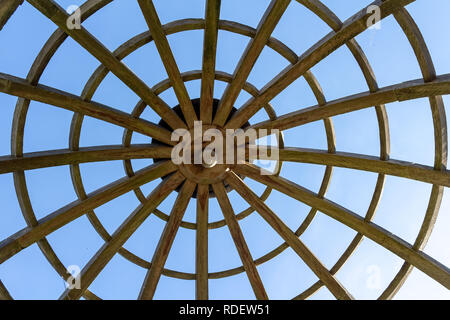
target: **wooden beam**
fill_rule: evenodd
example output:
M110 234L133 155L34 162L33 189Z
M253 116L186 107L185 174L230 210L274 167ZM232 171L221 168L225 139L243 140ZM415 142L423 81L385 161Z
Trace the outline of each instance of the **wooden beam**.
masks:
M197 224L196 237L196 300L209 300L208 285L208 222L209 200L209 185L198 185L197 190L197 215L196 220Z
M13 300L12 296L10 294L7 289L4 285L2 281L0 279L0 300Z
M280 161L285 161L307 163L354 169L385 174L443 186L450 187L450 170L437 170L432 167L399 160L382 160L378 157L352 153L340 152L330 153L326 150L322 150L302 148L288 148L278 149L268 146L267 149L272 149L275 154L278 152ZM262 153L256 158L266 160L271 160L266 154ZM261 146L249 147L256 152Z
M247 275L255 295L258 300L268 300L268 297L251 254L237 220L224 186L222 181L221 183L213 184L212 186L224 216L227 225L242 262Z
M165 34L152 0L138 0L139 5L146 21L156 46L166 70L181 108L186 121L189 127L193 127L194 121L198 120L196 113L184 83L181 78L180 72Z
M77 200L57 210L45 217L39 220L36 226L25 228L14 234L0 243L0 263L2 263L17 253L50 234L51 233L81 216L87 212L96 208L142 185L175 171L177 168L170 160L152 165L137 172L135 176L122 178L112 183L89 194L86 199L81 200Z
M249 75L262 51L266 45L273 31L290 3L290 0L272 0L264 14L257 28L256 36L251 39L242 56L235 70L232 83L227 86L220 102L218 110L213 123L220 126L223 126L227 120L232 109L243 87L247 80Z
M103 105L99 103L86 101L79 97L63 91L50 87L41 85L33 86L23 79L6 74L0 73L0 92L31 100L37 101L66 109L71 111L76 112L126 128L152 137L160 141L173 145L174 143L171 139L171 132L165 129L148 121L134 118L129 114L119 110Z
M0 3L0 31L1 31L6 23L13 14L17 9L23 2L23 0L1 0Z
M450 74L444 74L429 82L425 82L421 79L414 80L382 88L375 92L365 92L330 101L323 105L318 105L309 107L280 116L276 120L261 122L252 126L255 129L274 129L285 130L323 119L363 109L378 105L401 101L411 100L426 97L450 94Z
M163 200L185 180L181 173L176 172L164 181L156 188L155 188L147 198L145 203L139 205L132 213L119 227L114 233L109 241L104 244L82 270L80 274L80 288L67 289L61 296L60 299L67 300L76 300L80 298L99 274L124 244L158 206Z
M216 63L217 40L218 36L218 25L220 14L221 0L206 0L205 17L205 27L203 48L202 76L200 106L200 120L209 125L212 121L212 116L214 92L214 87Z
M171 158L171 147L141 144L143 145L132 145L129 147L124 147L120 145L100 146L79 148L79 151L72 151L69 149L53 150L40 152L26 153L22 157L8 156L0 156L0 174L44 168L74 164L94 162L109 161L131 159L167 159Z
M178 195L169 217L169 219L164 229L154 254L151 268L148 270L139 295L139 299L145 300L149 300L153 299L154 294L166 261L175 238L182 221L184 214L191 198L196 188L196 184L187 180L184 184Z
M339 282L314 255L282 220L250 189L246 185L239 176L232 172L227 175L226 181L257 211L258 211L261 216L286 242L308 266L315 274L327 287L334 296L339 299L349 300L353 298Z
M261 174L261 169L253 165L248 164L235 167L234 171L261 183L271 187L318 210L358 232L367 237L416 267L429 276L450 290L450 270L445 266L423 252L419 250L415 250L412 245L381 227L371 222L366 222L364 218L353 212L340 206L332 201L319 197L314 193L284 178Z
M69 16L54 0L26 0L32 5L51 20L62 30L76 41L103 64L125 84L132 90L144 101L167 123L174 129L182 128L186 128L185 124L167 104L161 99L135 74L124 64L119 60L97 39L84 28L71 30L67 26L67 21Z
M296 80L321 61L348 41L355 37L368 28L368 24L366 23L372 14L366 7L345 21L339 30L333 31L319 41L298 58L298 62L292 65L287 67L281 72L264 87L258 97L252 98L237 111L226 125L227 128L239 128L244 124L262 107L269 102ZM370 5L377 5L380 9L382 19L399 9L416 0L376 0Z

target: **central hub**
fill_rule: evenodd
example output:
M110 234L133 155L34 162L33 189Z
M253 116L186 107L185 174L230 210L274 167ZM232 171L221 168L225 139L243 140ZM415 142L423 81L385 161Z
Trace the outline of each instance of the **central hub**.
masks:
M218 163L214 157L214 152L209 145L214 141L214 137L209 141L204 142L204 133L211 132L221 135L221 139L225 137L225 131L220 127L203 123L200 129L198 125L189 130L189 135L186 136L183 142L190 145L190 152L188 153L189 161L183 161L179 166L180 171L186 178L194 183L208 185L218 183L224 181L226 174L233 165L225 164L222 162ZM200 118L200 99L193 99L192 102L197 118ZM186 120L179 105L172 108L178 116L186 123ZM214 99L213 104L212 116L214 117L218 109L220 100ZM160 126L170 131L174 130L162 119L159 123ZM227 121L233 116L237 109L233 107ZM152 144L167 145L159 141L152 139ZM154 159L155 162L174 159ZM231 192L231 188L225 183L226 190ZM214 197L211 187L210 189L210 197ZM247 122L242 128L249 126ZM192 197L196 198L196 191ZM177 190L178 192L181 188L181 185ZM167 179L166 175L163 179Z

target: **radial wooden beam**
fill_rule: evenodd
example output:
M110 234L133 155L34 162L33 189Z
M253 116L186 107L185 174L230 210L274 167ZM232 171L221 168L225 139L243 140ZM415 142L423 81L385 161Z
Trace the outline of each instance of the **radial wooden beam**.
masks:
M438 75L435 80L429 82L425 82L421 79L414 80L382 88L375 92L365 92L330 101L323 105L318 105L306 108L283 115L272 121L265 121L254 125L252 128L257 129L276 129L285 130L319 120L371 107L377 105L390 103L400 101L404 101L433 96L440 95L450 94L450 74Z
M207 124L212 123L212 115L214 92L214 87L216 63L217 40L218 36L218 25L220 14L221 0L206 0L205 17L205 27L203 47L202 78L201 86L200 109L200 120Z
M208 227L209 193L209 185L198 185L197 190L197 215L196 220L197 224L196 237L196 300L208 300L209 296L208 289Z
M226 181L259 213L262 217L286 242L308 266L327 287L334 296L338 299L343 299L348 300L353 298L339 282L314 255L303 243L287 225L250 189L246 185L235 173L231 172L227 176Z
M192 103L184 83L181 77L179 69L174 57L168 41L163 29L155 7L152 0L138 0L142 12L149 28L154 41L170 80L186 121L189 127L193 127L194 121L198 120Z
M236 172L275 189L318 210L351 228L379 244L413 265L438 282L450 290L450 270L448 268L421 251L414 249L412 245L379 226L371 222L364 221L364 218L353 212L340 206L332 201L319 197L314 193L284 178L261 174L261 169L253 165L248 164L235 167Z
M330 153L326 150L322 150L301 148L289 148L277 149L269 146L266 148L271 148L275 154L278 152L280 161L286 161L326 165L380 173L400 177L443 186L450 187L450 170L437 170L432 167L399 160L382 160L378 157L352 153L340 152ZM261 153L257 159L271 160L266 154ZM249 148L254 150L255 154L260 146L254 146Z
M156 188L155 188L147 198L145 203L139 205L125 221L120 226L114 233L109 241L104 244L83 269L80 274L81 283L80 288L67 289L61 296L60 299L69 300L75 300L80 298L99 274L124 244L166 197L182 183L186 179L178 172L176 172L165 180Z
M23 2L23 0L1 0L0 3L0 31L1 31L3 27L12 15L16 10Z
M258 97L251 99L238 110L226 125L227 128L239 128L244 124L262 107L269 102L297 79L303 75L318 63L347 42L368 28L367 21L371 18L372 12L366 7L345 21L339 30L332 32L319 41L298 58L298 62L292 65L287 67L265 86ZM416 0L377 0L370 5L377 5L380 9L382 19L399 9Z
M45 217L39 220L37 226L25 228L6 239L0 243L0 263L4 262L15 254L58 229L83 215L83 214L100 206L142 185L175 171L178 168L170 161L164 161L150 166L137 172L135 176L122 178L112 183L89 194L86 199L75 201L57 210Z
M251 254L237 220L223 183L212 184L212 186L224 216L227 225L240 257L247 275L256 297L259 300L268 300L268 297Z
M40 152L26 153L22 157L8 156L0 156L0 174L18 171L22 171L81 163L85 163L107 161L131 159L145 159L149 158L158 159L170 159L172 147L141 144L143 145L132 145L129 147L124 147L120 145L100 146L79 148L79 151L72 151L69 149L53 150Z
M182 221L185 212L191 198L196 188L196 184L187 180L180 191L170 214L169 219L164 229L154 254L152 261L152 265L145 278L139 295L139 299L148 300L152 300L163 269L174 240Z
M220 102L218 110L213 123L220 126L223 126L227 120L232 109L249 75L262 51L266 45L273 31L290 3L290 0L272 0L264 14L257 28L256 36L251 39L240 60L235 70L232 83L227 86Z
M67 23L69 16L59 5L52 0L26 0L51 20L62 30L70 36L96 58L151 107L155 110L156 113L170 125L173 129L186 128L185 124L167 104L157 96L154 93L150 88L111 52L100 42L84 28L71 30L67 27Z
M71 94L51 87L40 85L34 86L29 84L26 80L6 74L0 73L0 92L31 100L37 101L66 109L71 111L76 112L123 127L152 137L160 141L173 145L174 143L171 139L171 132L146 120L137 119L122 111L94 102L85 101L79 97Z

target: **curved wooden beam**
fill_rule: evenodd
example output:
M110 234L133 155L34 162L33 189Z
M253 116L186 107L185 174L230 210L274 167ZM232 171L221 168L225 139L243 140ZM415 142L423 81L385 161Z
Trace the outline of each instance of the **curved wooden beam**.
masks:
M0 174L44 168L80 163L84 163L132 159L143 159L147 158L160 159L170 159L172 147L141 144L143 145L132 145L129 147L124 147L121 145L116 145L89 147L79 148L79 151L72 151L68 149L53 150L40 152L26 153L22 157L8 156L0 156Z
M321 211L336 220L351 228L372 240L416 267L435 280L450 290L450 269L440 263L425 253L414 249L412 245L379 226L371 222L366 222L364 218L353 212L340 206L332 201L319 197L314 193L284 178L261 174L261 169L253 165L248 164L235 167L234 171L271 187L287 195Z
M17 9L23 2L23 0L2 0L0 4L0 31L1 31L6 23L13 14Z
M138 298L144 300L152 300L162 272L179 228L187 207L194 192L196 187L196 184L186 179L178 195L169 217L169 219L164 229L154 254L151 267L148 271L145 278Z
M297 254L315 274L327 287L334 296L338 299L343 299L348 300L353 298L339 282L338 280L334 278L326 268L303 243L275 213L262 201L258 197L235 173L229 172L227 175L226 180L254 209L258 211L261 216L286 242Z
M140 204L124 222L119 227L114 233L109 241L104 244L83 269L80 274L80 288L67 289L61 296L60 299L65 300L76 300L80 298L99 274L114 256L125 243L139 227L167 196L179 186L185 179L178 171L162 182L151 193L144 204Z
M214 92L214 86L216 63L217 40L218 36L218 24L220 16L221 0L206 0L205 17L205 27L203 47L202 76L200 106L200 120L209 125L212 121L212 115Z
M244 85L247 81L249 75L272 33L290 3L290 0L272 0L265 12L257 28L256 35L251 39L244 52L235 70L233 77L233 81L227 86L220 102L218 110L213 122L215 124L219 126L223 126L227 120L232 109Z
M318 105L306 108L283 115L272 121L266 121L253 125L252 128L257 129L277 129L284 130L323 119L359 110L377 105L390 103L400 101L404 101L426 97L450 94L450 74L445 74L437 77L434 81L426 82L422 79L418 79L386 87L374 92L365 92L331 101L321 106Z
M37 101L66 109L71 111L76 112L123 127L136 131L172 145L175 143L170 139L171 135L170 131L143 119L137 119L124 112L104 105L99 103L86 101L75 95L50 87L42 85L31 85L26 80L6 74L0 73L0 92L31 100Z
M436 77L436 71L429 51L419 28L413 19L404 7L393 15L407 37L415 54L425 82L433 81ZM446 114L444 103L441 96L434 96L429 98L433 120L435 147L435 163L434 165L436 170L445 169L448 161L448 138ZM437 185L433 185L427 210L419 233L414 243L414 249L422 250L426 245L431 234L439 212L444 192L444 187ZM405 262L397 274L386 289L380 296L379 299L392 299L406 280L413 268L408 262Z
M251 254L237 220L226 191L224 184L222 183L213 184L212 186L220 206L234 243L242 262L248 278L253 289L256 299L261 300L268 300L268 297Z
M258 97L251 99L246 103L237 111L226 125L227 128L239 128L244 124L266 103L270 101L285 89L292 83L321 61L348 41L364 31L368 28L367 22L372 13L366 7L345 21L339 30L333 31L319 41L298 58L298 62L293 65L287 67L265 86ZM380 8L381 18L385 18L399 9L416 0L376 0L370 5L376 5Z
M382 160L378 157L352 153L340 152L330 153L326 150L322 150L302 148L289 148L277 149L267 146L268 149L272 148L273 152L279 152L279 161L286 161L326 165L380 173L400 177L443 186L450 187L450 170L443 171L437 170L432 167L399 160ZM256 159L271 160L266 154L262 154ZM261 146L254 146L249 148L256 152Z
M209 185L198 185L197 190L197 215L196 220L197 224L196 237L196 300L208 300L209 296L208 281L208 226L209 200Z
M138 0L139 5L146 21L157 49L159 53L178 100L184 116L189 127L193 127L193 123L198 120L192 103L184 83L181 78L180 72L165 34L155 7L152 0Z
M133 177L126 177L118 180L89 194L86 199L75 201L57 210L45 217L39 220L36 226L25 228L6 239L0 243L0 263L5 261L17 253L43 238L58 229L83 215L83 214L104 204L142 185L175 171L178 168L170 161L165 161L148 167L141 170Z
M51 20L62 30L70 36L96 58L122 81L153 109L163 119L174 129L182 128L186 128L185 124L165 102L155 95L153 91L123 63L119 60L102 44L84 28L71 30L67 26L67 22L69 15L56 3L52 0L26 0L32 5Z

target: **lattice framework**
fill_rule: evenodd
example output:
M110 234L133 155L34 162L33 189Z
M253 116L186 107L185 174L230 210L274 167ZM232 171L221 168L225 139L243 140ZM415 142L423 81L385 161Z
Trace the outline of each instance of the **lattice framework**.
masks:
M256 29L235 22L219 20L221 0L206 0L205 19L183 19L162 26L152 0L138 0L149 29L126 42L112 53L84 29L71 31L66 25L68 14L52 0L27 0L59 27L44 45L25 80L6 74L0 74L0 91L18 97L13 122L11 155L0 157L0 173L13 173L18 200L28 226L0 243L0 263L35 243L61 277L67 279L66 269L46 239L49 234L85 214L105 243L83 269L81 289L68 289L61 295L61 299L99 299L88 287L117 252L138 266L148 269L139 297L152 300L161 275L196 281L196 298L208 299L208 279L218 279L246 272L257 299L267 299L268 295L256 268L291 247L320 280L294 298L305 300L325 285L337 299L352 299L351 295L334 276L356 249L365 236L405 260L403 266L379 298L390 299L398 292L414 266L450 290L450 270L423 252L436 220L445 187L450 187L450 174L447 168L447 127L442 95L450 94L450 74L436 75L431 57L420 31L405 7L415 0L378 0L373 3L381 8L382 19L392 14L409 40L421 69L423 78L379 89L372 67L354 37L366 30L369 13L366 7L344 22L318 0L297 0L324 21L333 30L300 56L271 35L291 0L272 0ZM281 168L272 176L261 175L259 169L250 163L234 166L226 175L223 182L213 184L212 188L224 215L224 220L208 223L209 185L198 184L185 177L176 165L168 161L158 162L135 173L131 159L168 159L171 152L171 130L139 118L147 107L151 107L172 129L192 127L194 120L227 128L239 128L263 107L270 120L252 125L256 129L289 129L319 120L323 120L329 149L320 150L285 147L282 137L279 142L280 161L311 163L326 166L320 190L317 194L279 176ZM385 103L415 99L428 97L433 117L435 148L434 168L390 159L389 127ZM433 184L424 221L414 244L409 244L372 222L383 190L386 174ZM69 35L102 63L89 79L81 95L77 96L39 84L39 79L55 53ZM27 154L23 152L24 129L29 105L32 100L74 111L70 134L69 148ZM39 220L35 217L26 184L25 170L70 164L72 182L79 199ZM317 80L310 69L344 44L349 48L363 73L370 91L332 101L327 101ZM332 117L370 107L375 107L379 127L380 157L337 152ZM329 271L299 239L315 217L318 210L356 231L357 235ZM334 166L379 173L369 208L364 218L325 198ZM167 39L168 35L186 31L204 29L203 69L180 73ZM150 88L120 61L149 42L155 42L169 78ZM238 222L256 211L286 242L256 260L252 257ZM242 262L241 267L214 273L208 273L208 229L228 227ZM167 222L152 261L146 261L122 247L151 213ZM110 71L142 99L129 114L91 100L96 91ZM196 274L163 268L179 227L196 230ZM87 195L83 184L79 164L122 159L127 176ZM93 117L124 128L123 145L82 148L79 144L84 116ZM300 77L304 77L317 99L317 105L279 116L269 102ZM233 74L218 71L215 67L218 29L251 38ZM130 191L134 192L141 203L112 235L108 233L94 212L96 208ZM273 189L309 205L312 209L294 234L265 203ZM255 63L265 46L271 47L291 64L260 91L246 80ZM231 206L224 183L235 189L250 207L236 215ZM184 83L201 79L200 114L196 113ZM0 4L0 29L23 1L2 0ZM81 7L83 21L108 4L113 0L88 0ZM185 122L158 95L171 88L175 91ZM212 111L214 81L224 81L227 85L214 118ZM165 143L169 146L131 144L133 132L138 132ZM158 210L158 206L172 191L181 186L178 196L170 214ZM196 190L197 223L183 221L184 211ZM253 97L228 120L231 110L242 89ZM246 177L264 184L267 188L261 196L256 195L240 177ZM146 197L139 187L146 183L169 175ZM0 280L0 298L12 298Z

